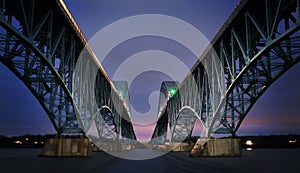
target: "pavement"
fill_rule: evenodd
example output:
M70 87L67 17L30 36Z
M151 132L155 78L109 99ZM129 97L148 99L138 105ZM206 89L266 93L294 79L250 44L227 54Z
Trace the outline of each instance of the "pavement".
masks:
M41 149L0 149L0 173L20 173L24 172L37 173L120 173L190 173L188 172L197 173L228 173L226 172L233 173L267 173L300 172L300 149L255 149L251 151L242 150L243 154L241 157L201 157L199 158L189 157L189 153L185 152L171 152L156 158L144 160L128 160L119 158L103 152L93 152L91 157L39 157L38 155ZM135 155L141 153L145 153L145 151L132 151Z

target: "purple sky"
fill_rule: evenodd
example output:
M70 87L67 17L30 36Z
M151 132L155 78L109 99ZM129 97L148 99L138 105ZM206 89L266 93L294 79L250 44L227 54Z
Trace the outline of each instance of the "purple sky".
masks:
M211 0L207 1L191 0L179 0L175 1L171 0L126 0L122 1L116 0L78 0L74 1L70 0L65 0L68 7L87 39L89 39L100 30L111 23L123 18L135 15L144 14L161 14L176 17L191 24L199 30L210 40L214 37L217 32L238 2L237 0L223 1L225 0ZM299 81L300 68L299 64L278 79L258 101L247 116L239 130L237 135L268 134L279 134L300 133L300 111L299 107L300 99L300 79ZM49 119L33 96L23 84L10 72L0 63L0 134L13 135L17 135L27 133L52 133L54 130ZM176 42L165 39L153 37L142 37L130 40L118 46L108 57L103 63L104 68L110 77L113 76L115 70L119 64L132 54L143 50L156 49L173 53L179 57L186 57L182 60L188 67L192 66L195 59L191 58L190 53L181 47ZM161 80L167 80L169 77L163 74L151 71L142 74L137 77L131 85L131 98L132 106L137 110L143 113L147 112L150 108L148 101L149 94L154 91L159 89ZM146 126L135 126L137 137L142 140L147 139L152 135L153 124ZM149 121L153 119L153 115L138 117Z

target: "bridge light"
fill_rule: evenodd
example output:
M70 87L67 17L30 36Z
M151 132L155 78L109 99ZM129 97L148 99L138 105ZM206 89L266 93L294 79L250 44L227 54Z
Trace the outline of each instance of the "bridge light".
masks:
M177 91L177 89L175 88L171 88L169 91L169 93L171 97L175 95Z

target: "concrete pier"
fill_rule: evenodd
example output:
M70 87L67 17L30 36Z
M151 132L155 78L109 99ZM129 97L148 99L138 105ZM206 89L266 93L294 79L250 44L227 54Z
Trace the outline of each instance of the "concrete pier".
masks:
M91 144L88 138L51 138L53 139L49 139L46 144L42 150L40 154L40 156L50 156L55 157L74 156L90 156L91 154Z
M241 144L240 139L235 138L231 138L229 139L198 139L194 147L191 152L191 156L199 157L204 156L219 156L232 157L241 156Z

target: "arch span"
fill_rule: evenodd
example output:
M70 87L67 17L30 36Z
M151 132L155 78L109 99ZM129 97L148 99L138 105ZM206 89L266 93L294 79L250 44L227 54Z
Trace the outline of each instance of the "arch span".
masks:
M48 1L26 0L28 1L16 0L12 1L6 0L2 0L0 4L0 61L14 73L27 87L39 102L48 116L58 134L67 133L83 133L84 125L90 126L88 119L92 118L94 110L90 109L102 105L108 105L114 113L121 112L122 116L120 125L124 127L128 131L123 133L130 139L135 139L135 135L133 129L130 119L129 113L124 106L122 100L113 84L105 72L92 51L72 16L62 1ZM91 79L93 77L86 75L88 67L96 69L93 80L87 82L87 78ZM82 67L76 70L80 55L84 56L87 61L82 63L86 68ZM95 99L95 103L88 102L82 91L88 91L89 96ZM84 123L78 117L83 114ZM93 86L97 89L94 91L89 90ZM75 88L81 83L82 88ZM114 104L111 103L114 99Z
M188 106L183 106L178 112L178 113L176 116L176 120L174 125L171 129L171 141L174 142L179 142L187 140L191 140L191 135L194 128L195 122L197 117L200 121L202 126L205 127L202 122L201 119L198 114L192 107Z
M298 0L276 0L272 1L268 0L242 0L230 16L212 41L212 47L208 47L191 70L191 72L180 85L178 91L184 90L183 95L178 94L169 99L165 110L161 115L171 115L162 117L158 121L164 120L173 124L172 114L176 115L178 110L187 103L195 109L207 131L204 137L209 137L215 133L231 134L235 135L245 117L256 102L265 91L282 75L300 61L300 5ZM218 76L211 80L207 77L214 71L208 71L204 69L206 60L218 60L221 62L219 70L224 72L224 76L221 80ZM195 81L198 88L197 93L190 83L191 79ZM220 91L225 90L224 96ZM223 79L224 85L222 83Z

